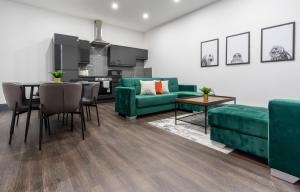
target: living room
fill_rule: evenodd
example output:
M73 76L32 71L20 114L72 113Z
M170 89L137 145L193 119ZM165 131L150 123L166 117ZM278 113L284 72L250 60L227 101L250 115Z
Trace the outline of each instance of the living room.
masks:
M0 166L1 170L0 191L300 191L300 158L299 143L300 134L298 120L300 113L300 92L297 88L300 68L297 64L299 43L297 39L300 34L296 28L300 19L299 10L300 2L296 0L281 1L277 0L135 0L51 0L0 0L1 41L3 45L0 50L2 60L0 106Z

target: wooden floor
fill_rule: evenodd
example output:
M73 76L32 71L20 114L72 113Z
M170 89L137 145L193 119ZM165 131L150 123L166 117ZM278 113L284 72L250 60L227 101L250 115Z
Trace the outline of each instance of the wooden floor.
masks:
M11 112L0 112L0 191L92 191L121 192L125 191L132 192L154 191L165 192L171 191L180 192L203 192L207 191L216 192L227 192L231 191L244 192L252 191L280 192L300 191L300 184L293 185L271 177L267 165L243 154L234 152L228 156L201 145L148 125L147 122L172 116L173 112L164 113L143 117L132 121L126 120L115 113L113 103L99 105L102 125L97 127L96 117L93 116L94 121L88 122L85 141L81 140L79 118L74 119L76 130L72 133L67 126L63 126L53 117L51 121L52 135L44 137L42 152L38 151L38 125L37 112L34 112L29 131L28 143L24 145L23 141L26 115L21 116L19 126L15 130L11 147L8 143L9 128L11 117Z

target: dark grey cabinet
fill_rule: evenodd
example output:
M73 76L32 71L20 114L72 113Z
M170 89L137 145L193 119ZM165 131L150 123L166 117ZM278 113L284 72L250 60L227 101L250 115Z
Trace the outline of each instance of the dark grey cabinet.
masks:
M136 66L136 60L144 60L148 59L148 52L147 50L134 48L122 46L115 45L111 45L108 50L108 64L109 66L128 67L132 67Z
M78 70L79 57L78 48L77 46L69 45L64 45L61 47L62 57L62 69L67 70Z
M77 79L78 79L78 70L63 70L64 72L64 76L63 74L62 80L65 82L73 81Z
M108 62L109 66L117 66L132 67L136 65L136 56L135 49L127 47L112 45L111 45L108 50Z
M65 72L63 79L65 81L78 78L78 64L80 60L79 56L78 37L59 34L54 34L54 54L55 70L61 70Z
M54 43L57 44L72 45L78 45L78 37L74 36L65 35L61 34L56 34L55 32L54 37Z
M139 60L147 60L148 58L148 50L142 49L136 49L136 59Z
M78 70L79 56L78 42L78 38L73 36L64 35L58 34L54 34L54 49L55 56L54 54L55 60L55 69L58 70Z
M90 62L90 42L85 40L79 40L79 64L89 64Z

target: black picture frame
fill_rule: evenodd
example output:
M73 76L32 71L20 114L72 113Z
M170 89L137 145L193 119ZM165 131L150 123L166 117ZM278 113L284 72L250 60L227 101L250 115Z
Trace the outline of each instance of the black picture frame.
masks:
M288 22L290 23L286 23L269 27L263 28L261 30L261 63L279 62L290 61L294 61L295 59L295 44L296 26L296 22ZM265 31L270 29L279 28L288 25L292 25L292 32L291 36L292 40L292 48L291 55L292 54L291 58L283 59L276 59L264 60L264 33ZM290 53L286 52L289 54L290 56ZM284 48L283 51L285 51Z
M245 32L232 35L226 37L226 59L225 61L226 65L231 66L231 65L235 65L250 64L250 59L251 61L250 54L250 31L246 32ZM234 63L228 63L228 54L229 50L228 52L229 39L232 38L240 36L244 36L242 35L246 35L248 36L247 39L248 37L247 44L248 44L246 48L249 50L246 51L248 55L247 60L248 61L242 62L238 62L238 61Z
M200 50L201 48L200 55L200 59L201 67L214 67L219 66L219 39L217 38L215 39L213 39L201 42L201 45ZM214 65L207 65L207 64L205 65L203 61L203 46L204 44L213 42L216 41L216 58L217 56L216 60L216 64Z

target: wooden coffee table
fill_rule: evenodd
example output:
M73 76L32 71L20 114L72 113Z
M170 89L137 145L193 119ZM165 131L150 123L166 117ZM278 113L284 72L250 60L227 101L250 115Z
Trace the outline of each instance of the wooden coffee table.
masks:
M207 134L207 128L208 120L207 122L208 107L211 106L217 105L228 102L234 102L235 105L236 103L236 99L235 97L223 96L209 96L207 103L206 101L205 103L204 98L202 95L201 97L197 96L197 97L178 98L176 99L175 108L175 123L177 126L177 121L182 121L193 124L201 126L205 128L205 134ZM204 112L205 116L204 125L198 124L197 124L183 120L183 118L185 118L189 116L193 116L198 114L200 113L194 113L191 115L186 116L181 118L177 118L178 105L179 103L183 103L202 106L204 107Z

